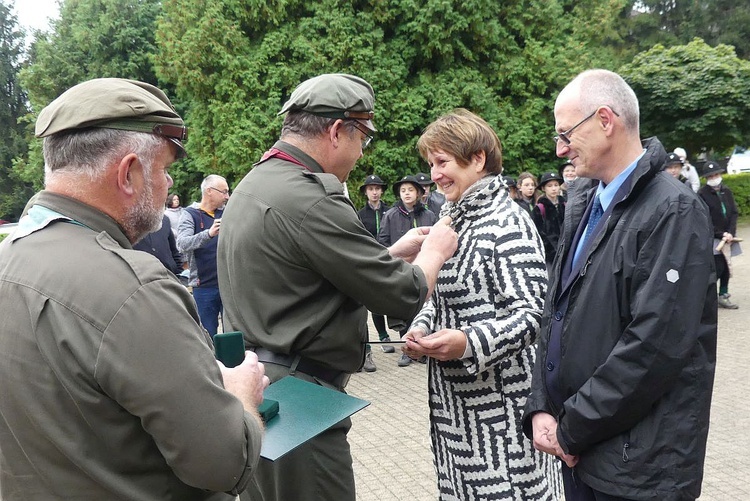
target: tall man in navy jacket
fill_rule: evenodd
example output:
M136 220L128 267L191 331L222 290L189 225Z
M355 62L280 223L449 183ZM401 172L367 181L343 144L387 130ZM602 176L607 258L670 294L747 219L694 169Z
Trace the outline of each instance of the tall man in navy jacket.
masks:
M523 428L538 449L562 457L566 500L695 500L700 494L715 364L717 299L711 245L711 226L706 208L690 189L661 170L666 154L656 137L640 141L638 101L633 91L619 75L600 69L582 73L560 92L555 105L557 156L567 158L576 166L576 176L593 180L587 190L582 183L568 203L561 241L553 268L542 323L531 395L527 402Z

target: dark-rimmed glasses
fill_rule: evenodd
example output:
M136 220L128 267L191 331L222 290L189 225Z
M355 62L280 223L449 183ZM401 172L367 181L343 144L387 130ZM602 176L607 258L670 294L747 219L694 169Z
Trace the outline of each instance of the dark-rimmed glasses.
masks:
M569 138L573 131L581 125L593 117L599 109L598 107L597 109L566 131L560 133L556 135L552 138L556 145L561 141L566 145L570 145L571 142ZM618 113L610 108L610 109L615 115L619 117Z
M366 149L371 143L374 137L368 129L360 124L357 120L353 120L352 122L355 128L366 137L362 140L362 144L361 146L362 150Z
M229 189L221 190L218 189L213 187L209 187L207 188L215 191L225 196L226 196L230 195L230 191Z

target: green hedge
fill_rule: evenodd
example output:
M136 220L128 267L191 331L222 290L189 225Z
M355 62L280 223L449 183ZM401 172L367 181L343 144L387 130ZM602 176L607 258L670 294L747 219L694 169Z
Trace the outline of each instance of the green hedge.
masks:
M740 216L750 216L750 173L741 173L743 174L728 175L726 174L722 175L722 181L732 192L739 210ZM706 183L705 182L702 178L702 183Z

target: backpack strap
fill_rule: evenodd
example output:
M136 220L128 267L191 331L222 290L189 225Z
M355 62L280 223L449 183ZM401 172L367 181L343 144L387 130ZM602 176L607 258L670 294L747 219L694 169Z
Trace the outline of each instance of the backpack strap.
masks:
M541 203L537 203L537 208L538 208L543 219L546 219L546 210L543 204Z

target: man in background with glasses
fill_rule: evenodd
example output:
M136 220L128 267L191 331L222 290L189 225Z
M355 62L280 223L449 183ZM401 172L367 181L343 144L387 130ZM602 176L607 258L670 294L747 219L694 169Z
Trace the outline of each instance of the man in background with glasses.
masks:
M562 458L566 501L611 501L645 499L694 500L700 495L716 357L717 303L709 217L706 208L690 188L661 170L667 153L656 138L640 140L638 101L633 91L619 75L605 70L591 70L578 75L558 96L554 110L557 133L554 137L557 156L566 158L576 167L580 183L566 207L566 216L543 315L531 393L526 404L524 430L538 449Z
M223 217L226 224L219 247L219 282L225 306L225 327L244 332L246 346L257 354L273 382L289 375L343 392L350 375L363 365L368 337L367 311L403 319L412 319L431 292L442 264L456 249L457 237L446 221L431 228L415 228L388 249L378 243L359 220L355 209L343 192L343 184L373 136L374 94L371 85L360 77L342 74L325 74L310 79L297 86L279 113L285 115L280 138L238 185ZM255 478L260 491L249 490L241 498L257 501L356 501L352 461L347 435L352 422L347 418L274 462L262 458Z
M201 322L212 337L217 333L219 320L223 305L220 294L217 273L217 249L223 209L229 199L230 193L227 182L222 176L212 174L206 177L201 184L202 197L199 206L186 208L181 216L178 229L177 246L179 251L187 256L189 264L189 277L188 284L192 289L193 296L196 302Z

